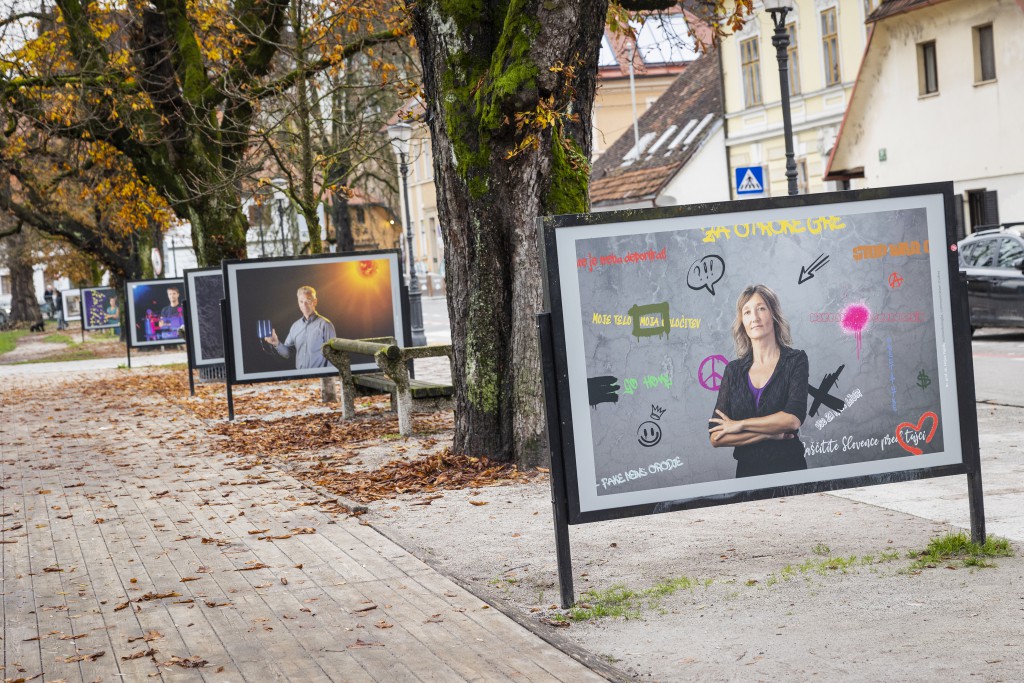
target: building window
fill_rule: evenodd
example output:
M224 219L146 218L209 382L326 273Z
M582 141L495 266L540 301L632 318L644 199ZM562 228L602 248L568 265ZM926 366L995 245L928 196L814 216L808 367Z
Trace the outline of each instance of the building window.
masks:
M825 9L821 14L821 28L822 36L826 86L838 85L841 81L838 47L838 34L836 8Z
M740 42L741 59L745 100L746 106L760 105L762 101L759 62L759 55L758 36Z
M991 23L973 28L974 68L975 83L996 80L995 56L994 52L993 29Z
M969 216L972 232L988 227L994 227L999 224L998 197L996 190L988 191L982 190L967 190Z
M798 194L808 194L809 190L809 185L807 169L807 163L806 159L796 159L797 182Z
M936 65L936 46L935 41L930 41L918 44L918 59L919 95L926 95L938 93L937 63Z
M800 83L800 74L798 58L796 23L791 23L786 26L786 31L789 38L789 44L787 49L788 63L788 75L790 94L798 94L801 92Z

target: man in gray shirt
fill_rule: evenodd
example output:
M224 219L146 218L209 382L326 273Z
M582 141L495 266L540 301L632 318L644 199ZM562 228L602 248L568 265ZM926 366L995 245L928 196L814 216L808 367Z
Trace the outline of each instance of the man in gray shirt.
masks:
M294 353L296 369L307 369L328 367L328 362L321 352L321 345L336 335L333 323L316 312L317 296L315 289L310 286L302 286L297 291L297 302L303 316L293 323L283 344L279 340L276 330L272 330L270 337L266 337L265 341L274 347L277 353L287 359Z

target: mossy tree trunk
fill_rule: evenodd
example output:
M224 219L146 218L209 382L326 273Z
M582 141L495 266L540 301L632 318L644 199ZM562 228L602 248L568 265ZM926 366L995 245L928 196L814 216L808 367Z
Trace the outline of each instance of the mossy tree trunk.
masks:
M516 461L521 467L539 464L547 455L535 315L542 305L541 260L536 223L539 215L581 212L588 210L587 188L597 61L608 0L514 0L505 4L447 0L424 0L413 7L413 27L420 51L433 150L439 217L444 230L447 289L455 360L456 424L454 449L458 452ZM524 112L547 116L548 125L528 126L517 132L516 116Z

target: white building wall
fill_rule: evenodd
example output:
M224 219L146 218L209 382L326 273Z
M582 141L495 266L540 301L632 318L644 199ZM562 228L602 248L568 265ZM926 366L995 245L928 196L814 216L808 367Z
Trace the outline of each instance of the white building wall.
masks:
M957 192L985 189L997 191L1001 221L1024 220L1024 127L1021 123L1024 99L1024 8L1013 0L953 0L894 16L877 24L832 168L836 170L864 167L864 178L857 186L875 187L952 180ZM973 26L993 24L997 79L976 85L974 74ZM935 40L939 92L928 95L918 95L918 44Z
M670 182L657 199L657 206L693 204L701 202L726 201L730 199L729 171L725 149L725 128L719 121L717 130L706 139L702 147Z

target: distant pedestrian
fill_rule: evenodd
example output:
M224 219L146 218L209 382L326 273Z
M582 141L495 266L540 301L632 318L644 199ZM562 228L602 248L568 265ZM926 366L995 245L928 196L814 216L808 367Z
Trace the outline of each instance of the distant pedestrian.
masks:
M63 315L63 299L61 291L57 290L53 295L58 324L57 329L62 331L68 327Z
M52 320L55 314L54 305L54 292L52 286L47 286L44 295L44 303L46 310L45 312L47 317Z

